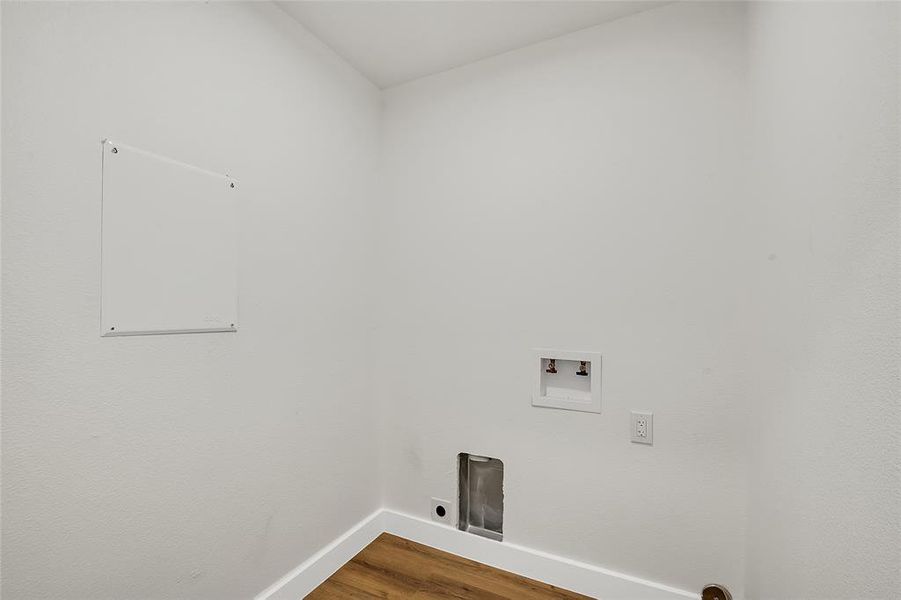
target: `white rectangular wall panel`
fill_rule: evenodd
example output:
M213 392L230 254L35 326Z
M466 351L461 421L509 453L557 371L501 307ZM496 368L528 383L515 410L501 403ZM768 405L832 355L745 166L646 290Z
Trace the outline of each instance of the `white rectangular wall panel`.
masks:
M235 331L237 323L236 218L238 187L233 179L105 139L103 143L102 254L102 283L101 332L103 336Z

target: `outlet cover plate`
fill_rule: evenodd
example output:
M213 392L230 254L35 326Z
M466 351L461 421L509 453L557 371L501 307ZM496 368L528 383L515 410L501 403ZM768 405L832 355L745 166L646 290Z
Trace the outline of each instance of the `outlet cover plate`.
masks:
M653 413L645 412L632 411L631 416L631 442L650 445L653 445Z
M430 511L431 519L434 521L445 525L452 526L452 518L453 506L451 502L433 497L431 500L431 507Z

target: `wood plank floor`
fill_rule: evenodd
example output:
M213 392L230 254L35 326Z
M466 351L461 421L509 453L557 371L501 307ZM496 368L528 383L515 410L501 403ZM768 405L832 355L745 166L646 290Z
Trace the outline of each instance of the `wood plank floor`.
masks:
M388 534L385 532L305 598L312 600L396 599L401 598L418 600L461 599L515 600L578 599L584 600L588 597L491 567Z

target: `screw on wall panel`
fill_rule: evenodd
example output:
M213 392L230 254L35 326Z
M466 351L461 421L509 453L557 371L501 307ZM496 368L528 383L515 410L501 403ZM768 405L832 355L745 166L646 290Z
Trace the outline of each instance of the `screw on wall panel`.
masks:
M113 147L111 150L112 153L114 154L118 153L118 151L117 147Z
M113 331L115 330L115 327L111 327L110 330Z
M547 373L556 374L557 372L555 359L549 359L548 362L548 366L546 370Z

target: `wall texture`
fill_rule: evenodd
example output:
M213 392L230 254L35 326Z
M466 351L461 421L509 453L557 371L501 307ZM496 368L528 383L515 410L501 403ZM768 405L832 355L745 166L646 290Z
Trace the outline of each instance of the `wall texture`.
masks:
M691 590L716 579L748 599L892 598L901 587L901 354L898 5L890 3L675 3L380 93L269 3L2 3L3 596L10 598L246 598L266 587L380 504L425 516L431 496L454 499L458 451L498 456L506 467L505 539ZM244 194L240 264L241 331L236 335L99 338L100 138L105 136L239 178ZM603 412L598 415L530 407L534 346L604 353ZM655 446L629 444L629 410L655 412Z
M751 496L747 563L750 598L807 599L897 598L901 592L901 372L901 276L899 223L901 150L899 3L756 3L751 8L749 20L755 140L753 220L748 223L771 260L759 263L753 299L759 325L753 344L761 350L753 357L755 409L749 448Z
M3 3L2 37L3 469L3 597L11 599L92 598L248 598L270 584L379 505L373 404L367 399L370 267L365 250L371 245L371 197L378 138L379 97L376 89L269 3ZM238 333L101 339L99 333L100 138L105 136L239 178L247 202L241 211L240 308L242 329Z
M745 7L736 3L673 4L386 91L384 130L385 209L381 250L387 284L380 308L378 385L386 410L384 460L388 505L424 516L431 496L454 497L457 452L488 454L505 463L505 539L692 590L713 579L742 592L745 501L744 427L751 401L744 384L749 326L744 319L753 263L767 260L768 250L751 244L746 188L747 58ZM535 347L600 351L604 355L602 414L531 408L530 395L536 375L530 352ZM629 410L646 409L655 414L655 446L629 443Z

